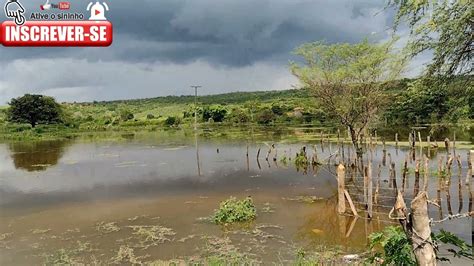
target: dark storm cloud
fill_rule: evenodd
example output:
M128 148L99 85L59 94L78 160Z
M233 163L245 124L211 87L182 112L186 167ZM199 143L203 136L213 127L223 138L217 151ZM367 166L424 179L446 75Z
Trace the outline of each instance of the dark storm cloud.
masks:
M236 91L274 90L287 89L299 84L297 80L288 69L288 61L293 59L291 53L294 48L305 42L323 40L330 42L356 42L364 38L376 42L388 39L387 30L393 22L392 10L384 10L385 0L128 0L100 0L108 2L110 9L106 16L114 24L114 43L108 48L0 48L0 105L25 93L37 93L53 96L62 101L87 101L138 98L187 94L192 93L188 85L197 84L204 85L200 93L209 94ZM46 0L20 0L26 7L28 13L41 11L39 7ZM73 9L69 11L87 13L85 9L90 0L70 1ZM0 11L0 20L5 19L4 14ZM61 0L50 0L55 4ZM43 11L48 13L61 11Z
M115 42L109 49L93 48L30 48L16 49L0 48L0 60L5 61L33 58L84 58L92 62L101 60L135 62L168 62L182 64L203 60L212 64L236 67L248 65L261 61L287 62L293 49L304 42L320 40L331 42L354 42L377 33L375 40L385 37L384 31L390 23L391 17L387 11L375 16L384 6L384 1L354 0L232 0L134 0L132 1L107 1L111 9L107 17L114 23ZM89 1L71 1L73 11L86 13L85 7ZM32 11L39 12L39 6L44 1L24 2L28 14Z

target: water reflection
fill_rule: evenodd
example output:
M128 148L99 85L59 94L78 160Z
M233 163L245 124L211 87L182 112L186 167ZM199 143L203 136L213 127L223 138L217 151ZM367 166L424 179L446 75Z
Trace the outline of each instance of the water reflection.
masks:
M408 202L418 190L427 188L440 207L430 206L430 216L440 220L450 213L471 211L473 194L469 183L471 176L464 168L446 163L448 156L444 148L427 151L429 147L410 149L403 146L385 146L375 138L362 159L356 156L352 145L311 139L293 142L281 139L283 132L255 132L255 140L249 132L217 132L207 131L203 133L170 130L159 132L124 134L99 140L92 137L76 139L71 146L67 141L55 142L20 143L0 145L0 155L8 169L1 167L0 178L0 234L12 232L13 248L7 251L0 249L0 265L32 265L40 264L38 250L33 250L29 243L40 243L47 254L65 246L63 239L30 233L36 229L51 229L55 237L62 233L75 244L77 239L92 243L100 242L96 253L110 257L115 256L123 240L130 236L129 227L143 222L158 223L177 231L176 239L188 239L184 241L169 241L150 251L154 258L165 259L169 256L192 256L204 235L222 236L221 228L201 221L199 217L208 217L223 199L233 196L241 198L251 195L258 208L258 217L250 232L235 232L233 242L247 248L251 242L264 251L255 251L265 261L272 261L287 250L296 246L315 250L319 247L338 245L355 252L366 250L367 236L394 222L386 217L393 204L397 186L401 187ZM335 165L341 162L346 163L347 175L346 188L362 217L336 215L336 192ZM365 219L365 208L368 195L364 177L366 169L373 171L375 190L375 203L372 220ZM443 228L470 240L472 220L456 220L441 224ZM98 238L95 225L104 222L114 222L123 227L121 231ZM302 150L309 163L297 171L296 156ZM289 130L285 132L291 138L305 130ZM423 171L426 153L430 159L429 171ZM465 150L459 150L464 161L466 157ZM224 139L219 139L218 134L227 134ZM2 257L7 258L9 263L2 263ZM320 134L310 131L313 137ZM263 236L265 243L259 242ZM29 173L18 169L36 172Z
M197 175L200 176L201 176L201 168L199 156L199 151L198 134L196 130L195 130L194 134L195 142L196 155L197 169Z
M17 142L9 144L10 155L13 161L15 168L25 170L29 172L38 171L45 171L49 167L56 165L64 153L65 149L71 142L67 140L62 140L58 141L49 141L27 142Z

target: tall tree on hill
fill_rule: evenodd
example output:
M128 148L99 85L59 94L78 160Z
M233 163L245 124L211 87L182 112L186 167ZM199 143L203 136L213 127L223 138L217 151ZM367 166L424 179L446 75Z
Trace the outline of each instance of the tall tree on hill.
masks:
M327 44L322 42L308 43L296 49L295 54L303 58L304 64L291 63L292 73L306 86L312 91L324 110L331 116L335 117L349 130L353 144L359 154L363 153L359 145L360 137L369 124L375 120L385 100L385 95L382 91L385 82L392 81L398 77L403 68L403 60L392 51L393 41L382 44L371 44L366 40L356 44Z

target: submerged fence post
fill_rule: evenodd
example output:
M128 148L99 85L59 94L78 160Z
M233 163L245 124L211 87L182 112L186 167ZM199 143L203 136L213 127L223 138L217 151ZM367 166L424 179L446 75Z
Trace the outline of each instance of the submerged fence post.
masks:
M415 176L414 191L413 195L417 195L419 191L419 187L420 173L420 161L418 158L416 161L415 172Z
M445 138L445 140L444 141L447 154L451 153L449 151L450 142L449 144L450 141L449 138Z
M403 166L402 183L402 190L401 188L402 193L404 193L406 185L407 176L408 170L408 159L409 155L407 154L405 157L404 166Z
M453 132L453 150L455 153L456 145L456 132Z
M345 213L345 200L344 196L345 182L345 168L343 164L339 164L339 165L337 169L338 192L338 213L341 214Z
M420 147L423 148L423 144L421 136L421 132L419 130L418 133L418 138L420 143Z
M468 161L469 169L471 169L471 173L474 174L474 150L471 150L468 154Z
M368 203L367 201L368 207L368 217L371 218L373 217L372 213L373 205L373 201L372 192L373 188L372 177L372 165L371 161L369 161L367 170L367 174L368 180L367 179L368 185Z
M424 180L423 191L425 191L426 192L428 188L429 176L429 166L428 168L429 161L427 157L425 155L424 157Z
M374 198L374 204L378 205L378 198L380 185L381 179L381 164L379 164L378 167L377 177L375 193Z

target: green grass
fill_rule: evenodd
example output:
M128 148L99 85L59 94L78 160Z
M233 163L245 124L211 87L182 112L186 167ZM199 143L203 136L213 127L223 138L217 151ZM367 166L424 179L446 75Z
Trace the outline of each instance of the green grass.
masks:
M17 141L68 138L87 132L134 131L154 131L161 128L170 128L168 121L178 121L171 127L192 128L194 121L193 114L195 110L194 96L169 96L145 99L79 103L62 103L64 125L41 125L34 129L27 125L6 123L6 106L0 107L0 139ZM326 115L318 106L318 99L312 96L310 91L303 89L299 90L268 91L254 92L238 92L198 97L198 103L199 113L204 108L211 108L217 106L227 111L223 123L210 123L202 118L202 114L197 115L201 128L212 127L217 128L221 126L227 130L236 125L240 127L259 124L265 126L335 127L339 124ZM391 135L387 140L393 139L393 134L398 131L400 139L407 136L409 127L401 128L396 128L393 133L393 127L381 124L372 126L382 129L390 129L383 135ZM465 136L474 128L473 120L469 120L461 125L456 123L457 127L467 128ZM318 136L314 134L305 134L303 140L310 141L317 140ZM400 93L404 89L392 90L386 93ZM469 146L470 142L465 143L457 142L461 147ZM458 135L458 139L469 139L469 137ZM399 146L406 146L406 142L399 141ZM303 108L301 112L294 110L298 108ZM439 133L443 138L447 136L443 133ZM387 141L387 146L395 143ZM334 134L330 140L335 140ZM443 126L438 126L442 131ZM424 137L427 133L422 132ZM345 129L340 133L344 134Z
M255 219L257 215L255 206L253 202L252 198L248 197L242 200L238 200L234 197L230 197L230 198L222 202L221 203L219 209L215 211L212 220L217 224L229 224L239 222L243 222L250 221Z

